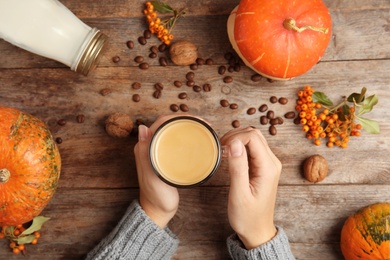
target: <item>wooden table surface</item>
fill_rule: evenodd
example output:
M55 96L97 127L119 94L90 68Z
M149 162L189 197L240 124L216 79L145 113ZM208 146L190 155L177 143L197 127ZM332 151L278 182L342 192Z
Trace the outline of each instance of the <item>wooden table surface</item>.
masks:
M60 137L63 141L59 146L63 165L59 186L56 194L42 214L52 219L43 226L42 237L37 246L27 246L28 259L82 259L116 224L131 201L139 197L133 150L137 136L119 140L106 135L104 121L110 113L121 112L150 124L160 115L170 113L169 104L188 104L190 114L202 117L211 123L220 136L232 128L232 120L239 120L242 126L255 126L262 130L271 148L283 164L276 206L275 223L285 228L290 240L292 249L297 259L343 259L339 247L340 232L345 219L360 208L373 203L390 201L390 123L390 72L390 5L388 0L325 1L333 19L333 36L322 61L307 73L290 81L271 83L265 79L255 83L251 79L253 72L244 66L239 72L229 73L235 80L227 85L217 72L220 65L227 65L224 54L232 50L226 32L226 24L229 13L240 1L232 0L166 1L175 8L187 8L187 16L178 22L174 30L175 40L190 40L199 47L199 56L204 59L212 58L215 65L204 65L194 71L196 84L210 83L213 91L197 93L187 86L177 88L172 85L175 80L185 81L185 74L191 70L188 66L176 66L170 62L168 67L159 66L158 59L148 58L150 46L160 44L156 38L150 39L144 47L136 41L147 27L142 13L143 1L127 0L62 0L64 4L86 23L101 30L110 37L110 42L98 68L86 77L71 71L60 63L27 52L0 40L0 105L14 107L37 116L49 126L55 138ZM297 90L309 84L316 90L324 92L335 101L366 86L369 94L377 94L380 102L367 117L379 121L382 133L373 135L363 131L361 137L352 138L347 149L314 146L304 135L299 126L288 120L278 127L276 137L268 134L268 127L259 124L260 112L250 116L245 112L249 108L266 104L280 116L294 109ZM232 231L228 224L226 207L229 182L226 162L223 162L216 175L202 187L180 190L180 208L170 225L181 241L175 259L228 259L225 239ZM329 175L323 182L315 184L307 182L302 176L301 165L305 158L316 153L323 155L329 163ZM0 240L0 259L18 259L7 248L6 240ZM139 69L133 59L138 54L146 57L151 66L147 71ZM165 86L161 99L152 98L153 85L159 81ZM239 105L237 111L221 107L219 103L222 98ZM268 99L273 96L289 98L287 105L271 104ZM139 103L132 102L132 95L138 93L142 99ZM188 98L184 101L177 98L180 92L187 92ZM142 89L134 90L131 86L135 82L142 82ZM106 87L113 92L103 97L99 92ZM85 123L77 123L76 115L85 115ZM125 45L128 40L136 42L132 51ZM57 124L59 119L66 119L65 127ZM115 63L111 60L118 55L121 61ZM166 58L168 53L158 53Z

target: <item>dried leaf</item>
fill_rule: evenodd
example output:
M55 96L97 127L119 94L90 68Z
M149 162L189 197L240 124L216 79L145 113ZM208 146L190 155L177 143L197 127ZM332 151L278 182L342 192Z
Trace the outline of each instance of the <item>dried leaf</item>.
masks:
M377 104L379 100L377 96L376 95L372 95L365 99L365 100L362 106L360 106L358 115L362 115L371 111L376 104Z
M22 236L24 237L18 237L17 239L13 240L19 244L28 244L32 242L36 237L36 236L32 234L33 235Z
M312 98L313 96L313 101L317 103L319 103L325 106L333 106L333 102L322 92L314 92Z
M358 120L362 126L363 129L369 133L374 134L379 134L380 132L379 122L365 118L358 117Z
M161 1L153 1L151 2L154 7L155 10L161 13L169 13L174 11L174 9L169 5Z
M45 217L41 216L38 216L34 218L32 223L31 226L21 233L21 235L29 235L35 232L35 231L39 231L44 223L50 219L50 218Z

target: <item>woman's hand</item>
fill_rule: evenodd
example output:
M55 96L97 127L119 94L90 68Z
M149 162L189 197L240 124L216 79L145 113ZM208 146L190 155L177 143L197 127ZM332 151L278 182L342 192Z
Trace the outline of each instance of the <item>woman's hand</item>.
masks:
M225 134L221 139L221 144L227 146L227 153L229 164L230 182L230 186L228 206L228 215L230 224L237 234L248 250L255 248L269 241L275 236L277 231L274 224L274 210L278 183L281 172L282 166L280 162L270 149L264 137L259 130L250 127L245 129L234 129Z

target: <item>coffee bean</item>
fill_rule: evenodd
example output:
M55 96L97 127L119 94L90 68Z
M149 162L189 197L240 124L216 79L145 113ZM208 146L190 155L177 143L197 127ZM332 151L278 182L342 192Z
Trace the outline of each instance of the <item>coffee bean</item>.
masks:
M207 83L203 85L203 90L206 92L210 92L211 90L211 85Z
M185 104L181 104L180 106L180 110L184 112L188 112L189 110L188 106Z
M120 61L120 57L118 56L114 56L112 59L112 60L114 63L118 63Z
M278 102L278 98L275 96L271 96L270 98L270 102L273 103L277 103Z
M260 119L260 123L263 125L267 125L269 120L268 119L266 116L261 116Z
M165 67L166 66L168 65L168 62L166 58L164 57L160 57L159 60L160 65Z
M140 89L141 87L141 83L137 82L135 82L132 84L132 88L135 89Z
M263 77L259 74L255 74L251 76L251 80L255 82L257 82L261 80L262 78Z
M194 80L195 75L194 72L188 72L186 75L186 79L189 80Z
M236 57L231 57L231 59L229 59L229 65L233 67L234 67L237 62L237 61Z
M187 97L187 93L183 92L178 95L179 99L186 99Z
M239 128L240 126L240 121L236 120L235 119L232 123L232 126L235 128Z
M153 59L157 57L157 54L152 52L148 55L150 56L148 57Z
M239 64L235 64L234 67L234 71L239 72L241 69L241 65Z
M61 119L57 121L57 124L61 126L62 126L66 125L67 121L65 119Z
M278 123L280 125L281 125L285 122L284 121L281 117L277 117Z
M191 64L190 67L191 70L197 70L198 68L198 64L194 63L195 64Z
M224 56L225 60L229 61L233 56L234 55L230 52L227 52L227 54L226 52Z
M156 45L152 45L154 46L150 47L150 51L153 53L158 53L158 47Z
M210 59L206 59L206 64L209 65L213 65L214 63L213 59L209 58Z
M218 68L218 72L220 75L224 75L226 71L226 67L225 66L221 66Z
M233 82L233 78L231 76L228 76L224 77L223 81L226 83L230 83Z
M179 110L179 106L175 104L171 104L173 105L170 105L170 110L174 112L180 111Z
M85 120L85 116L82 114L78 114L80 115L77 115L76 119L77 123L83 123Z
M197 58L196 60L196 64L200 65L204 65L205 63L204 59L200 58Z
M272 124L269 128L269 131L271 135L276 135L277 133L276 127L273 125Z
M273 118L270 120L270 124L273 125L278 125L279 124L279 120L277 118Z
M227 72L234 72L234 66L229 66L227 70L229 71Z
M132 96L132 100L135 102L139 102L140 100L141 99L139 94L135 94Z
M256 113L256 108L252 107L248 109L247 112L248 115L252 115Z
M126 42L126 44L129 49L133 49L134 47L134 42L130 40Z
M267 77L267 81L270 83L276 82L275 81L275 80L268 78Z
M151 35L151 31L149 30L145 30L143 34L146 39L150 39L152 34Z
M296 117L293 122L295 123L293 124L300 125L301 118L300 117Z
M164 52L166 50L167 46L167 45L163 43L159 45L158 48L160 52Z
M149 68L149 64L147 63L141 63L140 65L139 63L139 68L143 70L147 70Z
M61 144L63 141L61 137L58 137L55 139L57 144Z
M267 112L267 118L269 119L273 119L274 117L274 111L270 110Z
M138 39L138 41L141 45L145 45L147 42L146 38L144 36L140 36Z
M287 104L288 103L288 99L283 97L282 97L278 99L278 102L283 105Z
M202 88L200 86L196 85L194 85L193 88L194 92L201 92Z
M108 88L103 88L105 89L100 90L100 94L103 96L105 96L111 93L112 91L112 90Z
M268 110L268 106L265 104L264 104L260 106L259 109L260 112L264 112Z
M177 86L175 87L180 88L182 86L182 82L177 80L175 81L174 82L174 86Z
M238 104L234 103L232 103L231 105L230 103L230 107L229 105L230 109L236 110L234 109L238 109Z
M284 116L285 118L290 119L294 118L295 116L295 112L293 111L289 111L291 112L287 112Z
M156 83L154 86L155 89L161 91L165 88L164 87L162 83Z
M159 99L161 97L162 93L160 90L156 90L155 92L154 90L153 96L154 98Z
M134 61L138 63L142 63L144 60L145 59L141 56L136 56L134 59Z
M196 84L195 83L193 80L188 80L186 83L187 86L192 87Z
M221 106L224 107L228 107L229 106L229 102L226 100L224 99L220 101Z

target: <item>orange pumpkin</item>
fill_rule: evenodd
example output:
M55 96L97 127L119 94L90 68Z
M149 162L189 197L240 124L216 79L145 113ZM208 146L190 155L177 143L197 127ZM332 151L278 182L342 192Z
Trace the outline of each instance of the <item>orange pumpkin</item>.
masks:
M0 107L0 226L13 226L29 222L43 210L55 192L60 174L61 162L59 151L47 126L41 121L33 116L12 108Z
M239 4L232 12L228 20L228 33L231 44L246 65L265 77L278 80L286 80L301 75L306 72L316 64L321 58L325 52L331 38L332 28L331 17L327 8L321 0L298 0L294 1L284 0L241 0Z
M342 252L346 260L386 260L390 259L390 203L379 203L365 207L349 217L344 224L341 234L341 239L340 243Z

